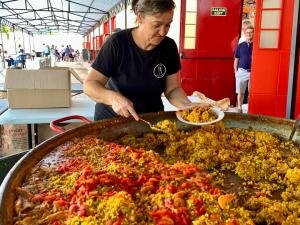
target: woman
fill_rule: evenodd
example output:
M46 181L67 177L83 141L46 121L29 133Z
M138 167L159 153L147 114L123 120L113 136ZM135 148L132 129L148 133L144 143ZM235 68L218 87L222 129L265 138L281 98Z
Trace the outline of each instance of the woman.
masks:
M119 116L127 117L132 116L137 120L139 120L137 113L141 113L163 111L163 106L161 98L162 92L173 105L180 108L188 106L192 104L186 96L179 84L178 77L178 72L181 68L177 47L174 41L166 36L169 30L173 17L175 5L173 0L134 0L132 3L132 8L136 16L138 27L121 31L114 34L105 42L92 66L84 83L84 92L97 103L95 107L95 120L97 120Z

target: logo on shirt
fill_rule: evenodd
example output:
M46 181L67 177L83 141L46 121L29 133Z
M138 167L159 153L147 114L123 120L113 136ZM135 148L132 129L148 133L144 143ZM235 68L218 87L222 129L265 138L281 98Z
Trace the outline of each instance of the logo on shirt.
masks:
M155 77L160 78L164 77L164 76L166 73L166 66L164 64L160 63L156 65L153 70L153 73Z

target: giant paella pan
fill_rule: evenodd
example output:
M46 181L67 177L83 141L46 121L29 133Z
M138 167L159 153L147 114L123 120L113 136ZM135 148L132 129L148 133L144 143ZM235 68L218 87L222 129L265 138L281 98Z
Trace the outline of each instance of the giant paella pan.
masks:
M30 151L13 167L1 185L0 196L0 225L21 224L50 224L54 225L69 224L192 224L300 224L300 155L299 150L300 136L298 131L291 142L287 140L294 124L293 120L246 114L227 113L223 121L214 125L199 127L188 126L176 120L174 112L162 112L141 116L153 123L165 120L172 126L176 123L176 129L171 133L152 132L146 124L123 118L87 124L51 138Z

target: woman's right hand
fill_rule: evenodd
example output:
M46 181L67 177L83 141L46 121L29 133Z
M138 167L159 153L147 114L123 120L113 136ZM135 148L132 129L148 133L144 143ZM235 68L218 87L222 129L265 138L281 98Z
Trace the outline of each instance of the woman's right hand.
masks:
M119 115L127 118L131 116L133 116L135 120L139 121L139 117L134 109L133 103L130 100L118 93L115 93L112 98L111 105L112 105L112 109Z

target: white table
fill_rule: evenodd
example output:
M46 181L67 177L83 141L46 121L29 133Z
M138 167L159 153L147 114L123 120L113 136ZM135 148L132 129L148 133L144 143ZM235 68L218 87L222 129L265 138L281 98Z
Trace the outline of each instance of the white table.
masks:
M0 125L11 124L28 124L28 131L29 149L32 148L32 136L34 137L36 145L38 142L38 135L37 124L47 124L54 120L68 116L75 115L79 115L83 116L92 121L94 120L94 110L95 102L94 102L84 94L82 94L72 97L71 108L59 108L37 109L7 109L4 113L0 115ZM171 105L165 97L161 97L163 102L165 111L174 111L178 109ZM190 96L189 99L194 102L197 102L199 99L193 96ZM31 130L31 125L34 125L34 134L32 135ZM74 121L68 121L71 122L76 122Z
M59 118L72 115L81 115L93 121L94 111L94 107L95 103L85 95L79 95L72 97L71 104L71 108L58 108L36 109L9 109L4 112L0 117L0 125L7 124L29 124L48 123Z
M80 115L85 117L89 119L89 120L93 120L94 116L94 109L95 103L90 99L86 96L82 94L72 97L71 106L70 108L59 108L37 109L9 109L4 112L0 116L0 125L11 124L27 124L28 130L28 146L30 150L32 147L32 139L34 136L35 144L38 144L38 131L37 124L41 124L45 123L48 124L52 121L60 118L72 115ZM32 124L34 127L34 132L32 135L32 128L31 130Z

